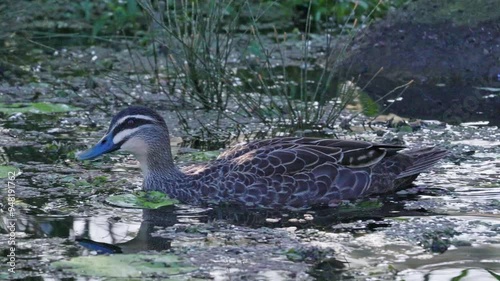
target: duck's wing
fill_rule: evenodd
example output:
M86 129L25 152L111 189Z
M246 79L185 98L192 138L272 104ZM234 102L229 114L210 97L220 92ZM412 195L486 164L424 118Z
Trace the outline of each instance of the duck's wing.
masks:
M249 143L232 150L218 160L197 170L191 170L194 181L202 183L200 188L201 196L208 196L211 200L244 203L250 206L264 206L274 208L287 207L297 209L308 208L314 205L327 205L338 200L348 200L391 191L409 182L416 177L415 173L427 167L439 157L428 151L413 152L409 154L397 152L405 147L356 141L330 140L307 138L282 138Z
M325 163L335 164L351 168L360 168L372 166L380 162L384 157L394 154L404 147L371 143L359 141L330 140L307 138L283 138L278 141L275 139L248 144L247 147L237 150L233 150L233 153L219 160L221 164L230 166L232 171L253 172L260 175L285 174L293 174L297 172L306 171L310 170Z
M232 158L226 162L229 166L230 170L239 172L252 173L258 176L270 176L280 174L285 174L292 175L298 172L310 170L315 167L327 162L338 163L342 158L342 153L340 148L319 147L286 143L278 143L280 144L269 145L253 150L247 152L237 157Z
M353 167L365 167L376 164L384 157L394 155L398 151L405 148L404 146L379 144L361 141L341 140L333 139L303 138L286 137L252 142L236 146L222 154L217 161L222 162L228 162L244 164L248 160L256 158L254 165L258 165L257 161L264 161L269 160L276 165L283 165L283 163L292 163L295 161L306 163L305 167L309 167L309 165L318 165L325 162L337 163L344 166Z
M217 184L214 186L223 186L225 191L238 201L246 203L272 207L281 206L287 206L291 208L306 208L316 205L327 205L330 201L338 199L352 199L364 196L371 184L370 168L356 167L347 167L341 164L349 153L345 148L310 144L281 142L273 145L267 145L221 162L210 175ZM383 150L370 146L365 151L372 151L362 163L375 163L380 161L387 152Z

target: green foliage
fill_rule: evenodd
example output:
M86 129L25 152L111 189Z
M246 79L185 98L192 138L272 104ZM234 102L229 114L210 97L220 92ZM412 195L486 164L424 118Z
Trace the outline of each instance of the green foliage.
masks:
M110 1L106 1L106 8L98 19L95 23L93 27L92 35L97 36L100 31L106 28L108 32L123 30L128 31L126 30L134 31L138 29L137 22L138 18L143 15L142 14L138 6L138 3L134 0L121 1L117 0Z
M143 1L143 7L149 14L153 23L152 33L153 39L158 43L157 48L166 55L166 59L171 63L167 65L167 73L176 75L176 81L170 85L170 90L174 91L179 88L185 92L189 101L200 104L204 110L214 109L224 112L228 103L228 97L225 93L232 91L230 81L229 55L234 47L231 43L232 37L236 27L235 21L238 17L238 13L235 8L229 5L230 1L169 1L167 6L154 7L150 1Z
M356 21L362 21L363 22L370 19L383 17L390 8L400 6L409 1L407 0L334 0L316 0L312 1L308 0L287 0L282 2L283 7L288 7L292 6L301 9L309 10L309 13L311 20L317 23L328 21L330 19L339 24L352 24Z
M31 43L30 39L43 45L51 41L51 37L60 38L54 45L60 44L67 46L69 41L75 44L87 43L101 36L135 36L146 28L146 18L139 5L137 0L105 0L101 1L85 0L79 1L57 0L20 1L4 0L0 5L0 16L3 20L0 24L0 44L4 40L8 40L10 44L19 44L18 48L24 49L26 42ZM24 45L16 41L23 39ZM3 53L0 49L0 59Z
M109 178L105 176L97 176L92 178L90 183L85 179L79 179L75 177L70 175L71 176L66 176L60 179L61 183L68 188L101 188L105 186L109 181Z
M91 36L94 38L100 35L111 35L122 34L135 35L135 32L142 30L145 22L144 14L141 11L137 0L127 0L123 1L119 0L94 1L88 0L80 1L71 2L75 11L71 16L74 20L82 20L86 25L91 27Z
M181 99L186 104L206 110L215 110L217 114L214 127L209 127L205 119L199 121L203 131L218 131L224 121L226 126L228 121L250 117L270 126L278 124L288 126L292 132L296 130L318 125L331 126L355 93L349 90L340 92L336 90L337 81L343 74L338 72L333 66L341 59L344 52L344 46L334 47L327 33L324 48L330 50L321 59L325 64L324 68L311 67L317 59L308 46L310 31L309 24L304 35L297 41L287 42L287 34L280 34L275 30L273 43L259 32L261 18L273 8L275 3L257 6L250 1L226 1L171 1L164 7L155 5L149 1L141 1L142 8L149 14L156 27L151 34L154 44L156 60L167 60L166 69L156 69L156 81L162 81L166 75L169 83L152 91L163 92L173 100ZM286 50L291 47L298 50L302 56L301 63L304 67L287 67ZM177 111L185 132L189 132L191 128L187 120L196 118L187 116L185 110ZM180 90L182 94L178 96L172 95ZM245 22L243 28L240 22ZM237 3L240 7L234 8Z
M377 116L378 115L380 111L379 106L369 95L363 92L361 92L358 97L359 101L363 108L363 112L366 116L373 117Z

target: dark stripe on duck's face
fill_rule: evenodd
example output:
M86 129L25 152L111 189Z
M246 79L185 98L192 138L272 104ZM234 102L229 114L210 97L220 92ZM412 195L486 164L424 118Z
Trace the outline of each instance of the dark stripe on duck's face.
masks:
M133 115L129 116L126 116L117 121L112 128L110 128L111 133L107 134L113 136L113 142L120 145L131 135L135 132L139 130L141 126L148 125L156 124L157 120L151 117L144 115Z

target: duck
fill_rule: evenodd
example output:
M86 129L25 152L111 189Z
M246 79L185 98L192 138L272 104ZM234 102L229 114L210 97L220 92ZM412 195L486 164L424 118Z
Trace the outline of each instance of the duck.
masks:
M363 141L304 137L279 137L239 144L221 153L218 158L208 163L179 168L174 163L171 150L169 129L163 117L152 109L142 106L131 106L124 109L114 116L105 135L91 148L77 155L78 160L89 160L118 150L130 153L138 160L143 176L143 191L160 191L184 204L205 205L235 204L253 208L302 210L317 207L335 207L341 202L393 193L409 187L420 173L428 169L448 154L447 150L435 146L408 150L406 146Z

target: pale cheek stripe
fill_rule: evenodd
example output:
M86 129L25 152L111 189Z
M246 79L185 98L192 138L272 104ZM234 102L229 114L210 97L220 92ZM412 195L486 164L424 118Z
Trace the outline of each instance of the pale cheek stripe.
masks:
M124 140L126 137L132 134L141 129L142 126L139 127L131 129L126 129L121 131L117 134L114 136L113 141L114 144L117 144Z
M121 124L129 118L134 118L138 119L147 120L151 121L156 122L157 120L149 116L145 115L127 115L118 120L117 121L115 124L108 132L112 132L115 128Z

